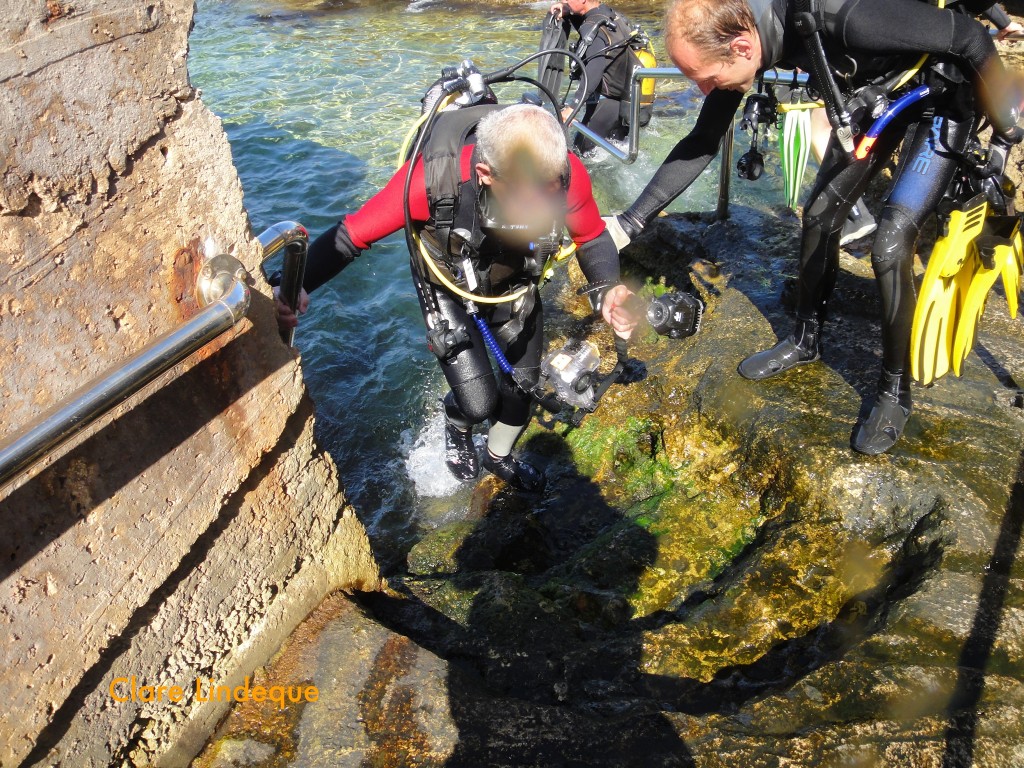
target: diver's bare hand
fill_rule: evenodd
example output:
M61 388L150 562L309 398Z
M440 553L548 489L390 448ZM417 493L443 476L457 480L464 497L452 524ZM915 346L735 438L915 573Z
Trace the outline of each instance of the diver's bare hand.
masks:
M288 329L297 327L299 323L299 316L307 312L309 305L309 295L303 288L300 292L298 314L295 313L280 297L280 288L275 286L273 292L278 325L283 329Z
M1006 39L1011 36L1020 34L1020 33L1024 32L1024 26L1017 22L1011 22L1008 26L998 31L996 35L996 40L1001 41Z
M550 9L550 13L559 19L563 18L564 10L563 3L554 3Z
M620 284L611 289L604 297L602 303L602 315L604 319L613 329L619 337L628 340L638 323L638 319L627 309L626 304L634 294L624 285Z

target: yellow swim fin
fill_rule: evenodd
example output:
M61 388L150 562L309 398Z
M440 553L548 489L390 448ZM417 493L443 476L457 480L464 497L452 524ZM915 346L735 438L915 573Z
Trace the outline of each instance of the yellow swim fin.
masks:
M986 308L988 296L997 279L1002 275L1012 313L1016 314L1019 285L1019 275L1017 257L1017 245L1020 241L1019 220L1016 216L992 216L987 219L982 233L974 241L974 253L957 277L963 300L955 324L952 357L953 370L957 376L962 375L963 363L975 344L978 326Z
M1007 253L1001 267L1002 279L1010 316L1016 319L1018 311L1018 301L1021 284L1021 276L1024 271L1024 242L1022 238L1019 216L1011 217L1015 223L1010 238L1012 242L1012 252Z
M950 368L956 318L963 300L963 281L957 282L957 276L973 253L972 242L982 230L986 218L988 203L983 195L978 195L959 208L951 211L942 236L936 240L919 292L911 334L911 375L920 384L928 385L948 372Z
M1004 247L1005 240L982 234L974 242L975 251L965 264L961 272L956 278L962 302L957 316L953 318L954 338L951 356L952 367L955 374L961 377L963 362L974 346L978 325L984 312L989 294L1001 271L997 266L996 255L997 249Z

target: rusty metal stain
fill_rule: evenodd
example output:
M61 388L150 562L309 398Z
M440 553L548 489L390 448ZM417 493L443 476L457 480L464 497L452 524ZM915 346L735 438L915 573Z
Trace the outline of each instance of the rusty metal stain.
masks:
M202 259L199 251L200 247L198 238L194 238L189 244L176 250L172 260L172 271L170 288L171 296L180 319L185 320L190 318L198 312L199 306L195 294L195 287Z
M46 15L44 21L48 24L53 21L73 14L75 9L71 4L62 4L57 0L47 0L46 5Z

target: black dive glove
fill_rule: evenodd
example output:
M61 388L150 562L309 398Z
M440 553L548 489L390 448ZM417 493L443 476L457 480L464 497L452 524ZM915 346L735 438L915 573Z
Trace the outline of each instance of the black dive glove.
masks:
M308 251L306 269L302 287L310 293L333 278L358 257L363 252L354 245L343 222L340 223L324 232L311 243Z

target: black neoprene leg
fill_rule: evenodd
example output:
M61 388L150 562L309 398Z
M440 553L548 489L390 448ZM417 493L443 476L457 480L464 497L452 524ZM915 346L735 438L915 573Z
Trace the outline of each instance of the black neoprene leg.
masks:
M883 338L883 364L889 372L904 372L908 357L911 329L916 303L913 273L913 255L921 228L943 197L957 168L957 160L954 154L964 150L970 137L974 122L973 117L955 119L939 114L918 124L911 138L904 144L895 181L880 215L872 252L872 262L881 295Z
M865 160L853 162L846 158L834 139L830 142L804 212L798 285L797 322L793 334L767 349L747 357L738 365L738 372L747 379L760 380L783 373L795 367L817 361L820 356L820 328L828 301L837 280L840 243L843 226L851 208L859 198L873 175L879 170L899 140L899 133L894 131L877 142L874 152Z
M542 303L538 298L530 314L525 321L523 330L511 345L502 345L507 359L511 365L525 377L526 383L532 386L539 379L541 357L544 348ZM495 415L497 421L514 426L525 426L529 419L532 409L532 400L513 384L507 375L500 374L501 403ZM504 322L505 314L499 308L492 317L492 323L496 326Z
M469 345L450 358L439 362L455 401L446 398L446 411L449 419L459 427L465 429L485 421L493 415L498 408L501 398L485 345L478 329L461 304L461 303L439 289L436 293L440 313L449 323L452 328L465 327L469 336ZM420 302L426 318L427 313L421 296Z
M463 430L492 418L510 426L524 426L530 418L532 402L503 372L496 378L484 343L479 330L460 302L439 289L436 294L440 312L452 328L466 327L470 340L469 345L449 359L439 361L452 394L445 402L447 416ZM543 304L538 300L524 323L524 329L511 344L499 343L511 365L526 375L529 383L535 383L539 375L540 360L543 349ZM493 331L509 319L506 305L498 305L489 318L489 324ZM420 302L425 318L427 313L421 297Z
M620 101L611 99L603 98L595 104L588 104L582 122L586 126L598 135L606 139L622 139L625 134L625 128L620 121ZM594 148L595 144L581 134L577 134L574 146L579 153L585 153Z
M857 162L847 161L835 139L831 140L804 210L799 273L797 316L803 320L822 320L838 274L840 242L843 226L852 207L861 196L871 179L880 169L895 149L902 135L897 126L882 135L867 159Z

